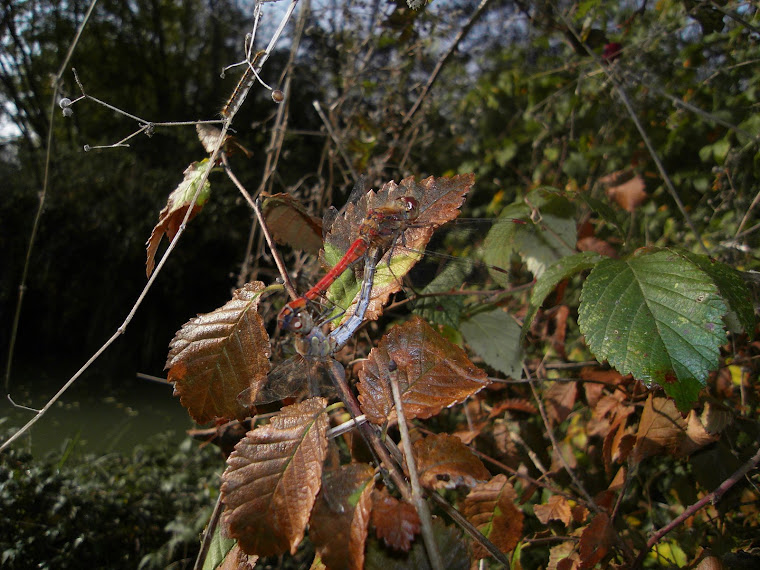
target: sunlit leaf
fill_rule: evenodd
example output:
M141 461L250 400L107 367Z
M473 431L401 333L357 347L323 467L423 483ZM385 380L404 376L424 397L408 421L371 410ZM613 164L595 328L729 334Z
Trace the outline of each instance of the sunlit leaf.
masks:
M394 409L389 382L390 374L395 374L399 383L404 410L408 419L432 417L444 408L461 402L490 383L487 375L470 361L462 349L442 337L423 320L413 316L409 321L392 329L371 352L359 374L360 381L358 385L359 397L364 412L373 423L384 423Z
M321 475L327 448L326 432L329 422L325 409L326 399L312 398L301 403L286 407L266 425L250 431L227 460L228 466L222 478L222 500L226 508L222 520L226 533L237 540L244 552L265 557L295 551L302 539L321 481Z
M520 337L521 328L510 315L500 309L488 312L478 313L471 318L462 321L459 328L465 340L475 353L483 359L486 364L510 377L519 379L522 374L522 351Z
M235 292L231 301L210 313L199 316L185 323L172 340L166 366L169 370L168 381L173 382L182 404L197 423L205 423L217 418L245 418L249 410L238 402L237 397L243 390L253 387L258 388L264 384L269 367L269 339L257 309L261 295L266 289L261 282L251 282Z
M400 501L389 495L384 488L382 491L375 491L372 496L373 502L371 520L377 537L383 540L390 548L400 551L408 551L415 536L419 533L421 524L417 513L412 505Z
M523 513L516 507L515 502L518 496L504 474L499 474L488 481L475 486L466 497L464 505L464 514L482 534L497 546L502 552L508 552L514 549L522 536L523 522ZM488 555L481 545L476 545L475 556L482 559Z
M381 207L398 207L400 197L413 197L419 202L419 215L412 225L395 240L406 247L392 247L383 257L378 265L371 296L371 303L364 317L368 319L376 319L382 312L382 308L392 294L401 289L401 279L419 260L435 229L458 216L460 207L474 182L474 175L466 174L452 177L430 177L417 183L412 176L403 180L398 184L389 181L377 192L369 191L355 204L348 204L343 215L334 222L325 240L325 260L327 265L332 266L339 260L357 238L359 227L370 209ZM350 272L346 272L341 280L330 289L327 297L339 307L349 307L359 292L360 284Z
M621 374L631 373L638 379L648 383L658 383L673 398L681 409L687 409L696 398L709 373L717 368L720 345L726 341L722 318L727 308L710 276L680 254L665 250L652 253L647 251L625 260L604 260L597 264L584 284L579 313L579 324L589 347L598 359L607 359Z
M289 194L276 194L265 199L262 204L262 214L269 230L277 243L286 244L293 248L315 254L322 248L322 225L321 220L309 214L303 206Z
M756 319L751 295L747 285L735 269L723 263L711 259L706 256L684 251L678 252L696 265L703 271L708 274L718 288L722 297L729 307L736 315L743 329L750 337L754 336L755 325Z
M207 158L199 162L192 163L184 172L184 179L169 196L167 204L160 213L158 222L152 231L151 235L146 244L147 253L146 268L146 274L149 278L155 266L155 256L164 233L170 241L175 237L197 190L200 182L210 165ZM210 195L210 182L206 180L191 211L188 221L193 219L200 212Z
M453 488L461 485L471 487L490 478L490 474L481 461L461 440L454 436L446 434L434 434L423 439L417 440L413 445L413 453L419 475L420 483L425 487L430 489Z
M322 487L312 513L309 528L309 537L314 544L323 563L332 570L363 567L365 546L372 502L374 470L370 465L355 463L342 466L336 470L324 473Z

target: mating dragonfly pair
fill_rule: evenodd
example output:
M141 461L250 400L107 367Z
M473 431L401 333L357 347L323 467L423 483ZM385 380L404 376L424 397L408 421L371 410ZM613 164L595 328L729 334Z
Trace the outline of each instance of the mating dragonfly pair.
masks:
M372 300L377 299L382 306L391 292L385 291L385 298L378 294L373 295L373 288L378 267L389 264L395 242L401 241L418 249L423 249L435 229L458 215L458 209L475 179L471 174L450 178L428 179L417 184L410 177L399 184L389 183L376 193L371 191L363 196L357 204L350 204L343 218L336 221L332 228L344 224L343 236L352 233L355 237L345 249L345 253L322 279L302 296L287 303L277 316L280 329L294 333L297 355L289 359L272 371L265 386L252 395L247 391L241 394L241 402L249 406L277 401L303 390L304 377L308 378L309 389L313 396L320 392L322 365L353 336L364 320ZM329 334L324 333L322 325L315 326L307 305L324 294L344 272L364 259L364 272L360 290L352 313ZM341 234L340 226L335 233Z

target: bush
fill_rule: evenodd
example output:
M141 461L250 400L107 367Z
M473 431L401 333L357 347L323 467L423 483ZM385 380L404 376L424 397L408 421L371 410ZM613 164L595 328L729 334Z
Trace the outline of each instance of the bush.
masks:
M216 449L200 451L190 439L173 449L164 437L152 444L135 448L131 455L84 456L75 464L62 453L49 456L40 462L28 454L12 449L0 455L0 538L0 565L4 568L164 568L171 563L176 568L192 567L200 542L200 536L213 508L218 491L218 476L224 464Z

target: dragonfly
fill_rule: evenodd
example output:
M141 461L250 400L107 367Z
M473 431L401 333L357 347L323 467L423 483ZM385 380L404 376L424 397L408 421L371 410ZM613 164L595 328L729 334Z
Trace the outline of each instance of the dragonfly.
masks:
M325 322L315 326L307 312L299 313L299 331L294 331L296 355L283 362L269 374L265 385L254 393L251 388L244 390L237 398L245 406L260 405L282 400L308 390L310 396L333 392L324 373L325 365L332 360L332 356L345 345L363 323L365 313L369 305L376 269L379 262L382 249L378 247L373 247L367 252L365 269L359 299L354 312L342 323L327 335L324 331Z
M455 218L462 199L457 200L457 189L438 191L433 186L433 192L412 193L417 187L405 188L394 187L388 190L384 187L377 193L376 206L366 208L366 214L360 221L355 212L352 218L350 211L346 225L359 228L352 234L357 237L344 248L339 239L335 244L337 249L346 252L322 279L302 296L287 303L278 315L278 323L282 329L296 332L302 327L300 316L308 304L322 296L345 271L364 258L371 246L388 252L385 265L395 280L407 273L420 257L435 228ZM392 261L398 250L409 260L400 267L392 267ZM524 224L527 222L514 218L500 219L515 224ZM489 270L504 273L509 271L489 265ZM432 215L422 216L421 199L425 204L427 213ZM362 212L361 206L354 211ZM446 196L453 193L454 198ZM384 279L388 280L390 276L386 275Z
M411 196L402 196L397 199L398 205L374 208L370 209L359 226L357 239L351 244L344 255L319 282L300 297L293 300L286 304L278 315L278 323L281 329L296 332L303 329L305 322L301 319L302 312L308 303L324 295L337 278L358 261L366 257L372 247L375 251L387 249L417 217L419 210L419 202Z

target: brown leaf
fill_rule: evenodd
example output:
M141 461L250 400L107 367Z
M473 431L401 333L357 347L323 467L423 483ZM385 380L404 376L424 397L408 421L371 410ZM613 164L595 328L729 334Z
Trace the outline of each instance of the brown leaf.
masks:
M575 403L577 394L577 382L553 382L546 392L544 396L546 403L546 411L549 418L554 424L558 424L564 421L569 415Z
M583 383L587 401L590 407L595 407L599 400L605 387L605 384L613 386L619 383L622 377L616 370L600 370L596 368L588 367L583 367L580 375L582 379L588 381Z
M655 399L651 394L646 402L639 425L636 444L633 453L632 459L636 464L648 457L664 453L676 453L685 435L686 424L672 400L659 397Z
M309 535L323 563L331 570L338 570L352 568L362 568L364 564L364 551L368 530L373 484L374 470L370 465L354 463L343 466L334 471L325 473L321 490L313 510L309 527Z
M559 520L568 526L572 518L571 507L566 498L560 495L552 495L546 504L534 505L534 513L541 523L546 524L551 520Z
M500 402L490 411L488 417L492 419L500 415L507 410L522 412L533 415L538 414L538 411L535 405L526 399L522 398L514 398L512 399L507 399Z
M647 196L645 189L646 185L643 179L640 175L636 174L624 182L608 187L606 192L609 198L617 202L619 206L628 212L632 213L646 200Z
M149 239L146 244L147 255L146 264L146 276L151 277L155 264L155 255L164 233L169 240L173 240L187 212L201 180L209 166L208 158L198 162L193 162L184 172L184 179L170 194L166 205L159 214L159 220L153 230ZM206 180L191 211L188 222L198 214L210 196L210 183Z
M606 556L614 539L614 532L609 517L606 513L600 512L582 532L579 543L579 550L581 562L580 568L592 568Z
M362 408L370 421L381 425L387 420L394 408L389 382L390 374L396 374L407 419L430 417L476 393L490 382L485 372L474 365L461 348L453 344L443 337L418 316L414 316L404 324L393 328L371 352L359 373L360 382L357 387Z
M384 489L380 491L375 491L372 496L373 501L371 518L377 537L381 539L391 548L401 551L408 551L415 536L419 533L420 527L419 517L415 509L410 505L399 501L390 495Z
M222 519L223 528L229 537L237 539L244 553L271 556L295 551L304 536L304 531L321 484L321 474L327 447L326 432L329 422L325 409L327 401L322 398L312 398L301 403L286 407L266 425L250 431L227 460L228 466L222 477L221 495L225 508Z
M616 201L622 208L629 212L633 212L647 197L644 179L638 174L629 169L614 172L601 178L600 182L606 186L606 193L609 198Z
M371 295L371 301L364 318L370 320L378 318L391 295L401 289L401 279L421 257L421 253L425 248L435 229L458 216L460 207L474 182L473 173L451 177L430 177L418 183L411 177L404 179L398 184L392 181L387 183L378 191L369 191L355 204L348 204L343 215L335 219L325 240L325 246L341 256L358 237L358 229L370 209L397 205L399 197L414 197L419 205L419 214L413 225L404 231L396 241L405 246L391 248L379 262Z
M172 340L166 366L169 370L168 380L174 383L175 392L194 420L202 424L217 418L242 419L247 416L249 410L238 402L237 397L240 392L250 387L259 387L265 383L270 364L268 359L270 354L269 339L256 308L265 285L259 282L251 282L235 292L231 301L210 313L199 316L185 323Z
M508 481L505 475L501 474L494 477L489 481L478 485L472 489L465 499L463 511L468 520L479 529L482 534L497 546L502 552L509 552L517 546L522 535L523 523L523 514L516 506L514 502L517 496L512 486ZM487 552L478 543L475 547L475 558L486 558Z
M618 257L617 249L607 241L592 236L588 236L577 240L576 247L580 252L591 251L607 257L614 258Z
M310 215L302 205L290 195L280 193L266 198L262 205L262 215L271 234L277 243L286 244L294 249L301 250L314 254L318 253L322 246L322 223L320 219Z
M421 484L428 489L454 488L460 485L471 487L490 478L490 474L480 459L475 456L471 450L456 437L448 434L436 434L414 442L412 449Z
M694 410L690 410L686 420L686 433L678 451L678 455L684 457L711 443L718 441L720 438L720 434L711 434L707 431Z

